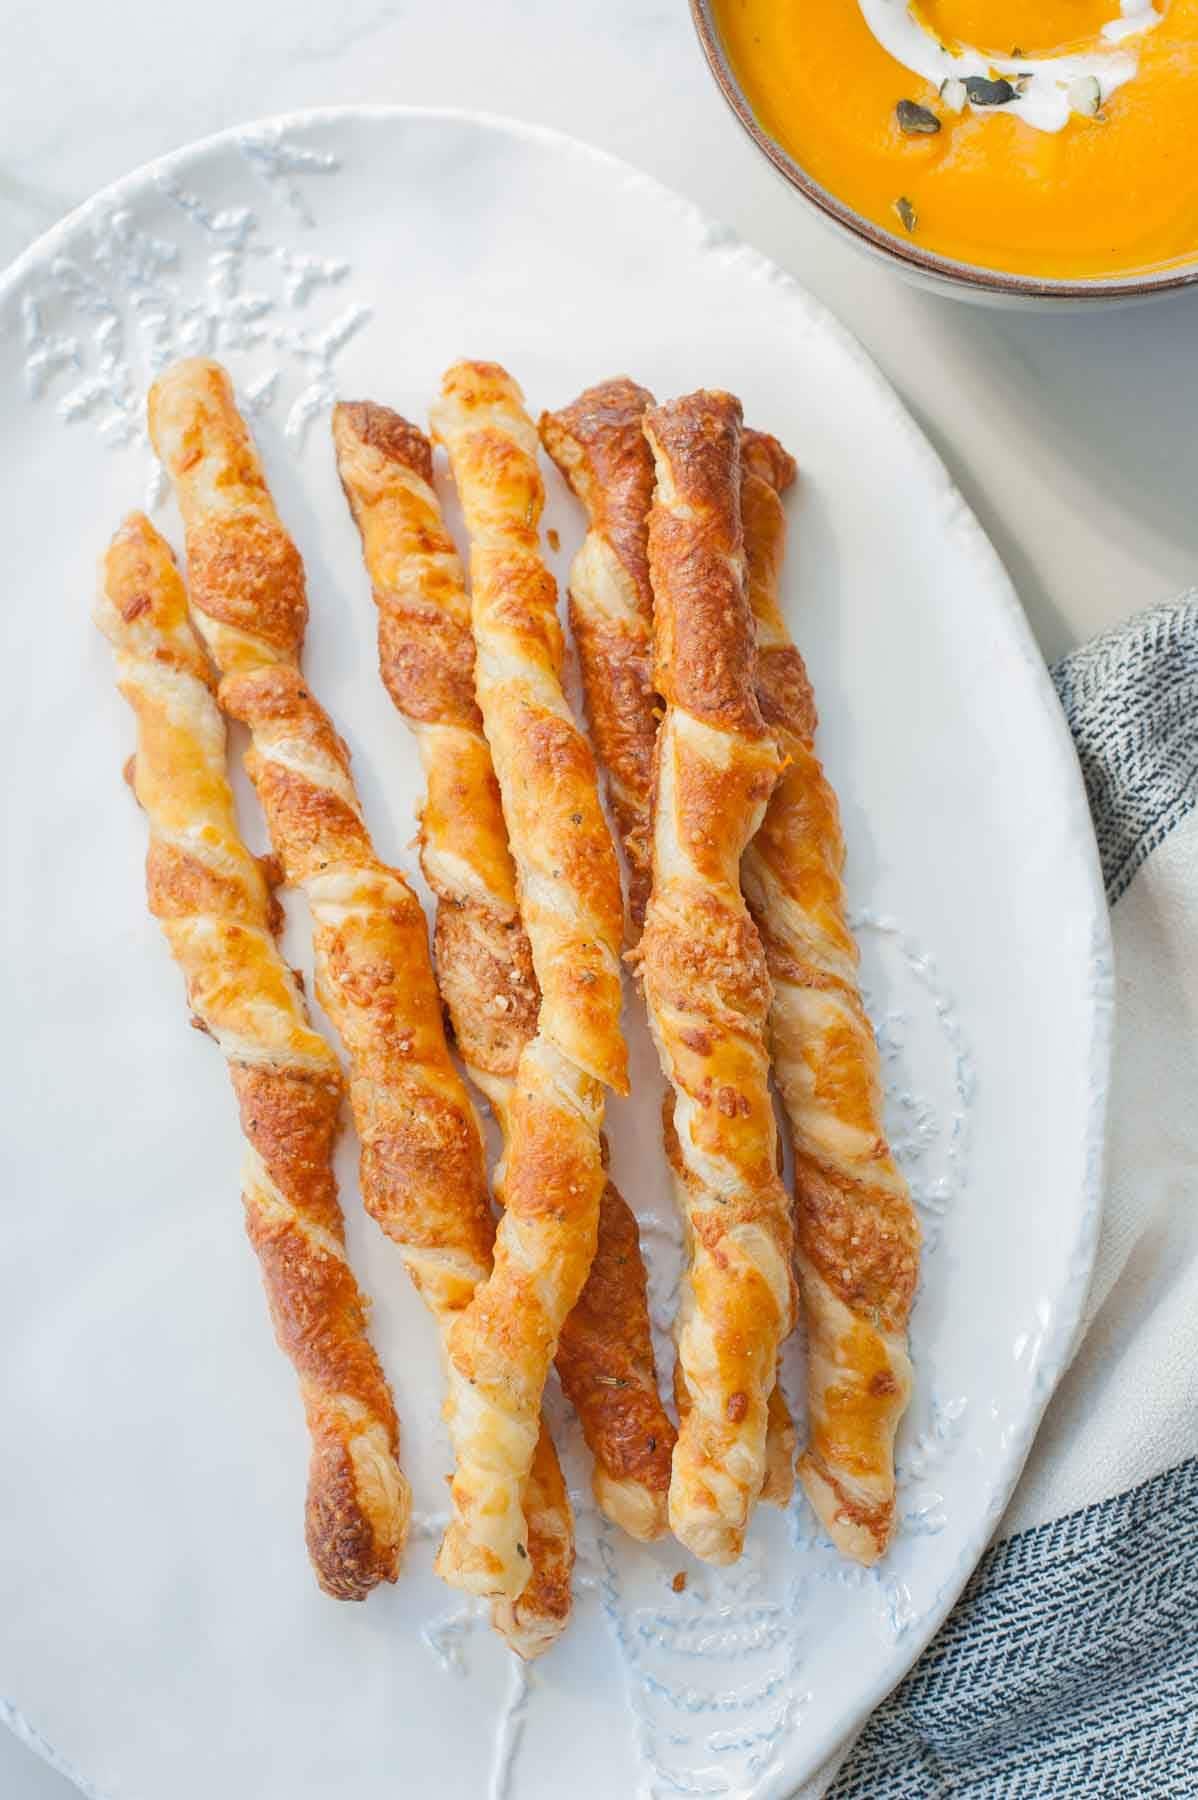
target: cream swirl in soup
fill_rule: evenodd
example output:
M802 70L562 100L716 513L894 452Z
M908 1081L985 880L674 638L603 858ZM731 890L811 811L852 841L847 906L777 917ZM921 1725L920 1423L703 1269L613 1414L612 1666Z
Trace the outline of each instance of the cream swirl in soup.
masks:
M1061 131L1073 113L1095 116L1111 95L1135 76L1138 64L1137 39L1160 23L1162 16L1149 0L1125 0L1104 19L1095 20L1092 7L1084 3L1058 26L1065 39L1047 55L1017 41L1003 46L965 41L953 28L953 15L979 10L928 1L924 6L905 0L857 0L862 14L879 45L908 70L934 85L953 110L1003 108L1041 131ZM1059 6L1042 9L1047 16L1070 11Z

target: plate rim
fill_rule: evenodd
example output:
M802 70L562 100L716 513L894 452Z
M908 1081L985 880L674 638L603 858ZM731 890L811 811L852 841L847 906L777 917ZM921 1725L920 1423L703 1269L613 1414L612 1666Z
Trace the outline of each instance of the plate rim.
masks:
M885 1669L862 1693L851 1723L811 1728L793 1739L770 1783L803 1784L853 1741L879 1705L905 1677L941 1627L984 1553L1016 1487L1050 1401L1071 1359L1091 1279L1101 1223L1114 1034L1113 940L1095 833L1077 751L1043 656L1008 572L944 461L876 362L848 327L797 277L689 197L623 158L555 127L481 109L417 104L352 102L269 114L227 126L149 160L102 187L38 237L0 272L0 306L7 304L32 272L62 249L90 219L195 161L238 145L248 134L302 132L365 121L451 123L481 128L601 167L655 199L704 236L716 252L734 254L752 274L790 288L872 388L915 460L940 493L946 530L960 534L965 554L976 564L987 604L1019 658L1066 781L1062 796L1069 841L1086 866L1089 1025L1086 1123L1081 1147L1084 1173L1077 1200L1078 1221L1066 1279L1055 1298L1053 1320L1038 1368L1034 1395L998 1462L992 1497L925 1613L895 1646ZM108 1799L48 1741L12 1698L0 1695L0 1720L18 1740L92 1800Z

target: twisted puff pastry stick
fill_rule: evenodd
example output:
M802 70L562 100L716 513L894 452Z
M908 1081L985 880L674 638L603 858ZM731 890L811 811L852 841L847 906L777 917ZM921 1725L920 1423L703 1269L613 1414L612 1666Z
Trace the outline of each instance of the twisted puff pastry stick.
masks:
M778 602L778 574L786 528L780 495L794 478L794 463L775 439L748 432L742 496L751 599L757 627L757 691L761 710L788 762L741 869L745 891L763 939L774 989L770 1023L773 1057L794 1147L798 1267L808 1332L810 1442L798 1470L813 1507L838 1548L865 1564L880 1558L892 1534L895 1503L893 1438L912 1391L906 1328L918 1272L919 1228L907 1188L886 1142L876 1042L857 987L857 949L847 924L841 876L844 854L836 801L814 750L816 709L803 660L789 638Z
M653 598L648 559L647 521L654 487L653 456L643 430L644 415L655 404L651 393L626 378L612 379L587 390L565 409L540 416L541 442L587 511L589 529L570 571L570 616L599 763L605 770L629 870L629 911L634 934L643 926L650 881L652 765L659 718L652 671ZM782 1388L776 1381L769 1398L767 1473L761 1497L781 1506L789 1503L794 1483L795 1432Z
M567 408L540 416L540 435L544 446L588 513L589 531L571 566L569 588L570 623L577 649L592 734L623 843L629 874L629 914L636 933L643 924L651 880L650 819L653 750L659 721L652 676L653 595L649 576L646 523L653 491L653 461L641 426L654 396L624 377L588 389Z
M519 1593L524 1581L520 1487L531 1453L543 1385L565 1320L579 1298L594 1255L605 1176L601 1145L605 1084L626 1089L626 1053L620 1033L622 908L616 855L600 805L593 756L570 714L561 686L562 644L553 579L539 557L538 523L545 497L536 459L537 437L515 382L494 364L462 363L449 370L433 413L434 433L447 447L470 534L477 695L496 771L519 884L520 907L542 996L536 1035L521 1053L508 1119L504 1215L498 1231L494 1273L451 1333L450 1418L458 1461L453 1487L454 1513L437 1565L449 1581L473 1591Z
M331 1158L342 1094L341 1069L330 1048L309 1025L297 985L274 943L273 902L260 865L241 843L225 769L225 735L206 660L188 619L185 590L169 548L144 517L134 513L116 535L105 558L95 619L115 649L118 686L137 716L138 738L132 781L151 828L146 877L149 903L185 976L194 1021L216 1040L227 1058L247 1145L243 1193L247 1230L260 1262L276 1336L297 1372L312 1444L306 1515L308 1550L322 1589L340 1599L362 1599L380 1580L395 1581L410 1510L409 1488L398 1467L398 1427L388 1386L366 1334L366 1306L347 1261Z
M753 622L745 592L740 503L740 406L726 393L700 392L650 410L645 420L657 481L649 523L649 555L655 602L655 681L667 707L656 750L652 893L638 957L652 1029L673 1091L667 1138L687 1229L689 1257L679 1309L677 1374L681 1423L670 1492L671 1528L694 1553L715 1563L735 1560L767 1472L767 1418L779 1347L795 1320L790 1205L779 1174L765 1039L770 986L762 946L740 895L739 859L761 820L781 763L753 694Z
M288 883L304 888L311 910L319 996L351 1057L350 1100L361 1143L361 1184L366 1207L398 1246L444 1337L489 1269L493 1236L479 1126L446 1045L421 906L400 874L379 862L361 814L345 748L297 667L307 613L302 563L276 512L253 443L235 407L230 381L218 364L192 360L176 365L157 381L150 395L150 434L174 484L186 527L193 613L223 676L219 696L227 711L250 726L253 746L246 762ZM538 1511L528 1546L535 1578L517 1614L495 1620L521 1654L535 1655L561 1630L569 1610L573 1541L569 1505L551 1441L541 1439L534 1490Z
M378 616L380 670L390 696L416 735L428 784L421 822L421 866L438 902L434 935L438 980L467 1071L491 1102L506 1141L519 1054L535 1034L539 996L527 936L521 923L499 793L474 693L474 646L462 569L432 487L432 447L422 432L388 408L370 403L342 404L334 408L333 431L341 479L358 525ZM580 1298L563 1326L556 1359L564 1390L578 1413L595 1461L593 1483L597 1502L608 1517L639 1539L657 1538L666 1528L666 1502L674 1429L658 1398L643 1264L635 1218L610 1179L601 1198L597 1251Z

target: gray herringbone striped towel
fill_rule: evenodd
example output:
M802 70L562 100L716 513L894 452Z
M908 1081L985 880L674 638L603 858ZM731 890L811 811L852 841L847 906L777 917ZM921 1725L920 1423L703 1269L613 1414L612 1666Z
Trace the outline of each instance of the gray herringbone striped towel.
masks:
M1197 591L1150 611L1065 659L1053 673L1085 774L1113 919L1118 995L1105 1212L1096 1269L1075 1359L1049 1410L1008 1515L961 1601L921 1660L821 1782L826 1800L1192 1800L1198 1795L1198 715L1198 595Z

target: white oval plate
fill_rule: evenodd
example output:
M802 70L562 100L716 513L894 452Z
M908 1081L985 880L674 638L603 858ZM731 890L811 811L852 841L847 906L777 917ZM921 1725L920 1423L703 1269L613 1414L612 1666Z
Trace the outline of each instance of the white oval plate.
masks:
M861 351L795 282L638 173L561 137L497 120L387 109L311 114L228 134L144 170L101 195L31 250L0 285L8 878L5 1082L13 1124L0 1307L6 1493L0 1571L0 1683L8 1720L93 1794L136 1799L391 1800L397 1792L533 1800L648 1795L786 1796L901 1677L948 1610L999 1518L1071 1343L1095 1241L1108 1037L1108 930L1079 772L1043 666L1003 570L936 458ZM307 560L313 609L306 668L350 745L379 847L410 872L417 761L376 676L373 611L331 455L327 414L334 395L377 397L421 420L443 367L462 354L499 358L517 373L535 410L621 370L666 396L701 385L729 386L801 462L786 575L789 611L821 701L821 748L842 801L869 997L883 1042L894 1134L923 1215L928 1247L913 1329L917 1395L900 1440L902 1530L883 1567L867 1574L837 1559L803 1505L757 1520L740 1566L707 1572L668 1544L645 1552L598 1527L571 1425L562 1424L580 1501L577 1612L565 1641L527 1676L430 1572L447 1458L435 1337L393 1250L361 1213L348 1133L339 1160L351 1245L404 1424L404 1455L422 1517L399 1585L354 1608L320 1596L300 1536L306 1448L293 1378L273 1345L238 1202L239 1137L221 1058L186 1022L181 985L143 902L144 827L119 776L132 728L89 613L95 559L122 513L148 499L177 541L143 438L144 389L163 361L199 349L225 358L252 413L281 508ZM636 1097L613 1111L617 1175L642 1216L661 1316L668 1316L676 1244L657 1136L658 1075L630 995ZM578 511L548 471L560 576L581 534ZM307 964L299 916L288 944Z

